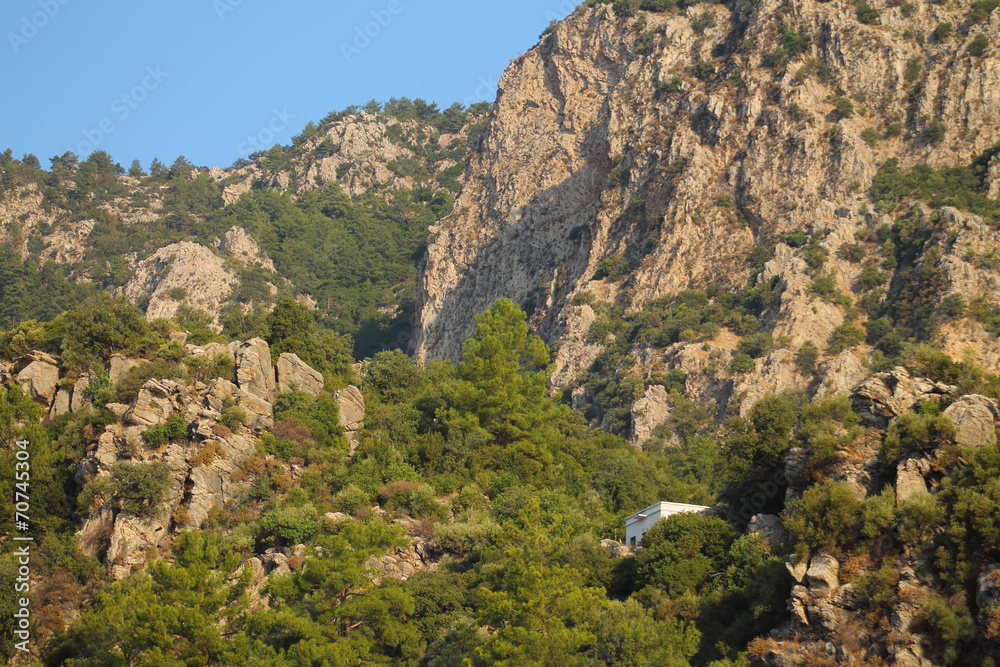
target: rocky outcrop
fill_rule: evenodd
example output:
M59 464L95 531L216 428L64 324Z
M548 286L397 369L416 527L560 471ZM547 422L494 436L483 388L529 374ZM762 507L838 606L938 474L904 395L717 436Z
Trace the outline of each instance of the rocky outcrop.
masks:
M317 396L323 391L324 383L322 374L310 367L295 354L291 353L282 353L279 357L276 367L277 375L277 387L279 392L286 392L295 390L304 392L313 396Z
M652 436L654 429L668 419L671 411L671 403L669 395L663 385L652 385L647 387L643 397L632 406L632 430L631 443L640 447Z
M853 350L844 350L835 357L821 364L818 370L818 376L823 378L821 383L817 390L817 395L824 395L840 393L850 393L862 383L871 373Z
M122 380L128 373L131 369L149 362L142 359L133 359L117 354L111 357L109 371L109 377L113 385L116 384Z
M890 421L908 411L923 398L930 397L937 399L953 391L954 387L932 382L919 376L913 376L904 368L898 367L889 373L880 373L860 385L852 395L853 410L868 424L883 429L887 427Z
M956 439L957 444L979 446L997 442L996 432L997 418L1000 414L996 400L977 395L967 395L961 397L945 409L943 415L951 419L956 428Z
M364 398L359 389L349 385L346 389L335 392L334 396L339 406L339 424L343 427L353 453L356 446L357 432L363 428L366 411Z
M229 346L234 355L236 364L236 382L241 390L273 403L276 395L276 380L274 367L271 361L270 349L266 341L259 338L255 338L243 343L234 343Z
M275 272L275 267L273 263L262 251L252 236L242 228L233 226L226 233L223 238L217 241L217 247L221 250L227 252L244 264L254 264L266 269L271 272Z
M35 351L18 360L14 365L13 370L16 374L16 381L28 396L38 403L48 408L55 397L60 375L58 360L42 352Z
M185 241L163 247L139 263L133 276L120 291L134 302L148 301L145 310L148 319L164 318L171 319L182 304L203 311L216 319L226 298L238 282L235 272L226 265L224 259L204 246Z
M635 311L656 297L713 283L741 286L750 274L747 258L754 246L778 244L764 277L784 285L779 318L769 320L775 336L790 336L793 350L809 339L823 351L845 312L811 288L817 271L803 263L803 251L780 242L796 229L816 233L839 291L847 295L863 265L840 260L836 253L859 232L890 222L863 196L882 163L895 156L905 168L924 161L935 167L967 164L1000 139L1000 65L996 58L970 59L965 50L972 35L925 45L899 37L905 32L930 34L941 21L964 25L966 6L904 15L886 8L878 26L862 25L848 7L797 0L783 9L779 0L768 0L747 12L709 5L696 29L685 15L642 13L635 19L622 18L607 4L580 8L507 69L488 128L472 150L463 189L452 214L432 227L411 345L418 358L458 358L475 318L499 297L536 302L532 325L550 344L576 335L572 322L573 296L586 291ZM949 250L953 237L947 232L932 244L946 254L946 276L966 298L997 293L982 273L962 273L963 249ZM781 44L775 15L810 38L808 49L785 67L769 67L764 59ZM863 131L901 122L904 134L868 145ZM629 267L623 279L598 275L598 264L613 256ZM934 145L920 139L927 119L941 119L946 139ZM836 114L832 105L837 96L864 102L864 113ZM575 366L584 348L576 343L555 363L559 369ZM922 65L920 84L912 87L904 77L907 63L915 59ZM829 71L823 78L796 75L810 61ZM690 66L700 60L713 64L713 75L692 76ZM734 50L728 41L735 34L754 46L748 51ZM981 231L966 229L955 242L971 244ZM980 27L995 42L1000 27L994 20ZM993 160L986 190L995 189Z
M761 533L771 544L781 543L787 540L789 536L779 517L775 515L765 514L757 514L752 517L747 526L747 534L754 534Z

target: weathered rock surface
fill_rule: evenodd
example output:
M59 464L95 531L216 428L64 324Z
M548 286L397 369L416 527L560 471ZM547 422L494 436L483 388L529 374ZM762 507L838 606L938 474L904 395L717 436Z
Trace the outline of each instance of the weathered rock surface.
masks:
M419 358L457 358L474 325L473 317L503 295L519 303L533 295L537 304L531 323L549 343L574 334L569 315L574 295L586 291L635 311L659 296L718 282L740 287L749 275L748 256L755 245L778 244L766 276L782 283L781 318L770 320L775 336L790 336L793 349L810 339L823 351L844 315L842 308L811 292L812 274L802 262L802 252L779 242L793 230L820 231L838 289L847 295L862 266L840 260L836 252L859 231L885 222L863 196L882 163L896 156L904 169L922 161L935 167L965 164L1000 140L1000 65L994 57L971 62L964 53L971 35L925 47L901 37L904 32L931 34L939 21L962 25L967 6L903 15L887 7L878 26L862 25L848 7L795 0L781 20L813 37L806 52L781 69L762 66L765 56L781 43L773 16L783 11L778 0L769 0L749 13L706 7L712 25L696 33L688 16L645 13L627 20L606 5L578 9L510 67L502 79L496 106L481 140L473 148L463 190L452 214L432 227L418 301L418 323L410 344ZM900 121L899 110L912 107L928 118L939 118L947 129L945 140L931 146L919 139L923 121L905 125L904 135L869 146L860 135L866 128ZM947 232L935 243L957 270L945 272L967 299L998 291L979 275L960 285L962 248L950 251ZM751 51L714 58L710 49L736 30L754 41ZM628 264L628 280L594 279L601 260L615 255ZM832 112L837 95L865 101L865 113L843 118ZM826 79L794 77L810 58L830 68ZM698 58L713 62L719 72L699 82L687 70ZM916 89L904 81L905 64L917 57L926 68ZM583 347L574 344L556 364L559 369L575 367ZM661 93L662 85L676 76L680 82L677 93ZM992 40L1000 29L993 20L981 26ZM997 189L991 170L986 190ZM563 384L576 373L561 373Z
M217 241L219 249L229 253L245 264L255 264L275 273L275 267L273 263L262 251L251 235L242 228L233 226L226 233L222 239Z
M943 415L951 419L956 428L956 442L960 444L977 446L995 443L997 439L996 434L996 420L999 412L996 401L980 395L967 395L961 397L945 409Z
M643 397L632 406L632 432L631 443L640 447L653 435L653 430L669 418L671 410L671 403L669 395L664 386L660 385L652 385L646 388Z
M839 587L839 562L831 556L824 554L819 554L811 557L806 575L810 591L815 595L824 588L831 594Z
M771 543L780 543L786 541L789 536L780 519L778 516L769 514L757 514L752 517L749 522L747 528L747 534L754 534L760 533Z
M89 450L76 473L77 484L85 485L98 476L109 475L118 462L148 465L157 461L166 464L169 474L169 484L165 500L151 516L141 518L118 511L113 502L93 508L80 530L82 548L91 556L103 556L113 578L122 578L143 565L151 549L168 549L174 530L199 528L213 508L232 499L251 482L238 474L246 461L254 454L256 441L248 428L265 428L252 420L257 419L266 424L271 412L271 405L254 395L243 392L228 380L217 379L208 384L185 385L171 380L150 380L142 388L136 401L125 409L122 423L109 425ZM134 446L149 426L162 423L178 413L189 426L186 437L156 449ZM223 407L232 397L252 415L251 406L257 406L266 416L253 415L247 428L234 432L218 423Z
M57 360L44 353L34 352L19 360L14 366L17 382L27 395L31 397L34 401L47 407L51 405L56 393L60 374Z
M363 428L366 411L364 398L359 389L349 385L346 389L335 392L334 396L339 406L339 423L344 429L352 450L356 445L357 432Z
M880 428L886 428L890 421L908 411L922 398L933 396L937 398L950 392L955 388L944 385L937 385L919 376L911 376L907 369L898 367L890 373L880 373L860 385L855 391L852 397L854 411L868 424Z
M146 314L149 319L172 318L182 304L205 312L216 319L224 301L238 282L236 274L225 265L224 259L204 246L186 241L163 247L139 263L133 276L120 292L136 302L148 296Z
M270 349L266 341L259 338L255 338L243 343L235 343L229 346L235 357L236 367L236 384L244 391L272 403L275 399L276 382L274 366L271 361Z
M925 493L929 490L920 461L912 457L901 461L897 465L896 490L896 497L897 503L905 502L920 493Z
M132 359L118 354L112 356L110 361L109 376L112 383L116 384L122 380L128 373L132 369L148 362L142 359Z
M853 350L844 350L834 358L821 364L818 369L818 375L823 379L817 390L817 395L827 395L839 393L850 393L856 388L872 373L862 362Z
M281 353L276 366L278 391L285 392L296 390L304 392L316 397L323 391L324 383L322 374L310 367L294 353Z

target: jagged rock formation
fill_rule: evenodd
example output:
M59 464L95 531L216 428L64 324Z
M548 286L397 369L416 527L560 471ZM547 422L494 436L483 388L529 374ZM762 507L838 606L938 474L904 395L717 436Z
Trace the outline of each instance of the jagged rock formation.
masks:
M238 280L234 272L226 267L223 259L204 246L189 242L181 242L163 247L139 263L131 280L120 291L137 304L146 301L145 312L150 319L173 317L182 304L204 311L217 317L223 300L231 291Z
M790 4L769 0L735 10L713 4L684 14L639 12L632 18L621 17L607 4L577 10L506 71L487 129L472 147L463 189L452 213L431 229L411 347L417 358L460 358L462 341L472 333L475 315L503 296L531 306L533 329L555 347L553 390L574 385L604 348L588 338L596 313L579 295L639 311L657 297L716 284L739 289L751 274L749 256L756 246L774 246L774 254L757 280L775 282L781 302L762 316L764 330L783 343L740 376L724 372L739 338L724 330L711 340L659 350L634 348L628 375L650 381L654 367L687 372L686 396L703 403L710 400L744 414L763 393L802 388L815 393L849 392L866 378L870 348L827 351L848 310L817 295L803 249L784 242L796 230L816 234L839 293L850 295L864 267L882 262L879 248L864 244L861 261L844 259L844 250L857 247L857 238L895 221L864 195L884 161L896 157L904 169L923 161L936 168L969 163L1000 140L1000 59L970 57L965 49L979 31L995 41L1000 33L998 14L960 35L925 45L903 35L930 34L941 20L961 25L968 7L920 6L912 13L882 6L880 26L859 23L854 6L796 0ZM1000 242L997 232L977 217L947 207L937 212L924 208L920 214L935 227L913 268L936 271L934 304L952 294L995 301L1000 273L990 262L978 261ZM1000 344L977 322L962 317L941 326L938 340L955 359L971 354L991 371L1000 370ZM808 36L808 46L788 63L775 65L769 58L782 44L782 25ZM632 439L641 442L652 428L648 394L633 407ZM809 341L820 350L818 374L800 372L793 353ZM923 135L930 120L943 122L944 138L935 144ZM901 132L871 140L871 128L885 128L897 122ZM994 191L999 161L994 156L985 188ZM854 100L851 114L835 111L836 98ZM587 404L586 390L573 387L573 405ZM624 270L609 273L601 268L611 259Z
M133 276L120 292L136 303L144 306L148 319L172 318L183 305L205 312L217 321L220 311L233 290L239 283L236 266L226 261L227 257L199 244L185 241L163 247L139 263ZM241 264L256 264L270 271L274 271L273 263L265 256L251 236L241 229L235 227L230 229L217 247ZM272 294L278 290L272 285Z
M232 379L216 378L206 382L148 379L131 405L110 404L106 407L121 419L93 437L93 442L75 475L80 488L100 476L109 476L117 463L145 465L161 461L169 470L169 483L163 501L143 516L123 512L99 499L86 516L79 533L81 545L87 554L102 557L113 577L120 580L142 566L156 550L169 551L171 540L178 530L199 528L213 509L230 501L255 480L243 467L256 452L257 436L274 425L273 407L278 391L302 390L316 397L323 391L323 377L294 354L282 354L275 369L267 342L256 339L226 347L216 343L186 347L188 353L213 359L220 354L232 354L236 370ZM5 386L20 385L36 401L47 408L50 419L86 408L90 402L85 393L92 376L86 373L72 382L62 374L58 359L37 350L10 364L0 362L0 380ZM352 442L365 422L364 398L356 387L351 386L334 394L340 407L340 420ZM179 415L186 427L183 439L149 447L145 434L149 428L166 424ZM115 356L111 362L114 382L119 382L130 369L147 361ZM246 413L246 422L232 429L222 424L223 414L229 405L237 405ZM421 541L413 543L414 562L439 558ZM386 576L413 573L405 567L386 562Z

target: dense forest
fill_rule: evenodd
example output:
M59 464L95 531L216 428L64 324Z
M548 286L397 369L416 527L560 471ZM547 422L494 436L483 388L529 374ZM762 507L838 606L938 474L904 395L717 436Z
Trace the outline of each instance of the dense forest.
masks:
M165 487L154 466L117 470L106 483L95 480L78 490L73 472L94 431L117 419L105 405L135 393L143 378L90 390L93 406L40 427L41 410L15 386L1 394L3 443L25 438L32 442L38 568L37 608L42 610L75 597L89 601L79 620L62 631L38 617L36 631L49 637L42 664L101 665L130 664L318 665L323 664L617 664L626 665L745 664L757 638L781 621L792 582L784 563L791 555L819 550L869 562L854 584L874 623L890 604L892 563L910 549L934 544L933 567L952 593L962 593L996 547L1000 450L995 444L963 451L940 403L926 403L886 432L879 457L888 472L905 453L943 447L948 452L943 491L897 505L891 490L863 501L830 475L842 453L866 433L844 395L813 399L799 392L765 398L745 417L733 416L715 426L703 410L680 411L666 427L683 439L683 446L639 451L613 435L589 429L582 415L546 396L550 351L528 328L523 310L502 300L480 317L462 363L418 366L398 351L378 353L364 363L360 379L370 409L357 451L348 458L334 403L291 393L276 403L275 427L263 435L247 470L257 470L254 485L213 514L201 531L177 533L170 556L121 581L109 580L99 562L80 553L75 530L81 513L98 501L138 515L155 507ZM72 373L100 367L112 352L124 352L159 360L143 377L209 377L232 369L196 366L169 340L175 324L147 320L129 303L100 296L44 324L27 323L3 334L5 356L39 348L59 352ZM613 559L600 540L620 534L622 517L661 498L736 506L784 465L783 458L792 446L807 447L812 485L783 511L789 539L778 543L761 534L743 534L739 519L686 514L656 524L634 557ZM328 389L356 380L347 342L328 339L302 306L286 300L264 320L273 349L297 352L324 372ZM409 517L445 556L436 570L374 586L370 558L407 542L395 517ZM966 643L972 630L969 608L943 597L925 616L938 653L950 663L970 664L988 645ZM247 558L273 547L307 546L287 577L271 578L261 593L268 606L249 611ZM10 530L12 479L4 479L4 533ZM9 584L17 574L9 544L0 569ZM189 435L166 429L164 439L184 441ZM298 466L297 483L289 484L288 466ZM13 447L4 448L5 465L13 465Z

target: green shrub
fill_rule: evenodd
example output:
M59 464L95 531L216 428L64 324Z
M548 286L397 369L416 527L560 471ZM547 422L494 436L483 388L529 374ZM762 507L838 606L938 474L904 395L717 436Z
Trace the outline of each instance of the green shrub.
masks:
M756 369L756 365L752 357L744 353L738 353L733 357L728 366L729 373L734 374L741 374L751 372Z
M868 127L861 133L861 137L867 145L874 148L877 144L881 137L878 131L874 128Z
M862 510L864 525L862 531L867 538L874 538L878 537L895 524L896 514L896 493L893 488L888 486L878 495L872 495L865 499Z
M752 358L756 359L764 356L770 352L774 346L774 342L770 333L755 333L747 336L740 340L736 348L736 352L748 355Z
M899 417L890 427L880 447L879 458L885 466L890 467L907 454L927 452L954 443L956 432L954 424L946 417L938 415L930 415L907 412Z
M905 541L911 543L922 542L930 538L945 515L945 507L935 497L925 491L916 494L897 507L897 525L900 537Z
M655 12L665 12L677 10L677 0L643 0L639 8L643 10Z
M856 7L856 15L858 20L862 23L868 25L880 25L880 12L865 1L867 0L858 0Z
M843 97L837 97L835 100L835 110L837 114L843 118L851 118L854 114L854 107L853 103L849 98Z
M715 67L711 62L699 59L691 68L691 73L697 78L701 80L707 80L715 71Z
M806 375L810 375L815 372L816 367L819 356L819 351L815 344L810 341L805 341L796 354L796 362L801 371Z
M891 123L886 126L885 132L885 136L889 138L901 136L902 132L902 124L898 123Z
M977 0L972 3L970 11L967 16L970 23L981 23L988 19L989 15L1000 6L1000 0Z
M301 507L292 507L284 506L265 512L260 521L259 536L260 541L266 544L283 545L294 545L306 542L310 538L317 532L318 513L313 506L308 504Z
M946 125L940 119L933 119L927 122L921 134L923 141L929 144L935 144L940 142L945 136L947 129Z
M838 452L850 446L861 433L860 420L853 410L849 399L843 394L816 399L803 409L802 420L798 435L800 440L810 449L813 460L822 461L829 459Z
M661 90L666 94L671 94L680 92L682 81L681 77L677 76L672 76L661 84Z
M868 265L862 270L857 279L855 285L857 290L861 292L866 292L886 284L890 276L874 265Z
M151 427L145 430L142 435L148 447L155 448L174 441L187 438L187 424L181 415L175 414L166 422Z
M983 56L990 45L989 39L982 33L980 33L973 39L968 48L969 54L975 57L979 57Z
M684 513L657 521L642 538L642 550L636 555L637 577L637 587L648 585L660 587L671 597L676 597L688 592L695 592L705 584L709 574L721 567L728 551L736 537L729 525L719 518L689 513Z
M864 249L859 243L846 243L841 245L838 251L838 256L846 261L857 264L862 261L866 255Z
M90 482L81 494L80 503L82 507L90 507L96 498L103 497L110 498L122 512L139 516L147 516L162 510L160 506L170 485L170 473L168 464L161 462L138 464L119 462L112 467L110 478L100 477ZM98 487L90 489L96 482Z
M334 508L339 511L348 514L353 514L359 510L369 505L371 501L370 497L357 486L353 484L349 484L334 495L331 502Z
M908 60L904 69L904 80L909 83L914 83L919 79L922 67L922 63L920 58L913 58Z
M241 426L245 426L248 420L246 412L240 407L236 405L232 405L224 408L220 421L222 424L231 430L236 431Z
M941 41L947 38L953 32L953 25L949 22L940 22L932 33L936 41Z
M786 512L785 526L799 543L810 548L820 548L832 550L846 548L855 542L862 517L862 502L855 494L850 485L845 482L830 482L808 488L799 499L792 502Z
M417 518L433 518L439 520L447 519L449 512L447 507L437 501L435 489L429 485L423 484L409 492L409 508L413 516Z
M802 231L796 231L786 236L785 240L786 244L793 248L798 248L804 246L807 241L807 235Z
M958 659L957 646L972 636L975 631L975 625L968 607L960 601L950 606L945 600L934 594L930 594L920 615L922 621L929 631L931 648L940 655L939 661L946 665L954 664Z
M944 298L940 305L941 311L949 318L955 319L963 317L968 309L968 305L961 294L955 293Z
M102 408L108 403L114 400L115 392L108 373L106 369L102 369L90 377L90 381L83 392L85 397L90 400L95 407Z
M854 347L865 339L865 331L859 327L848 321L843 323L834 330L829 349L831 354L836 354L846 349L849 349Z

